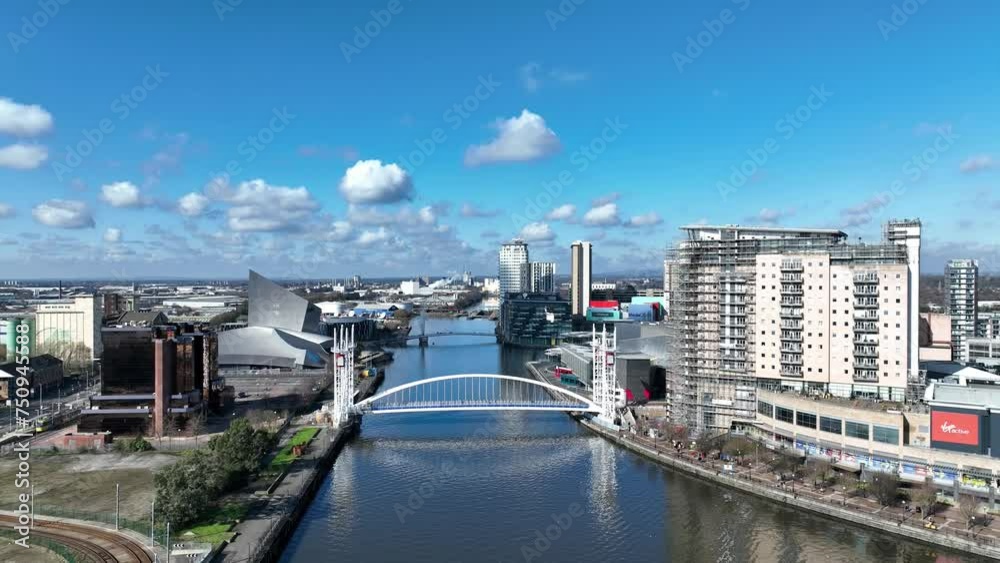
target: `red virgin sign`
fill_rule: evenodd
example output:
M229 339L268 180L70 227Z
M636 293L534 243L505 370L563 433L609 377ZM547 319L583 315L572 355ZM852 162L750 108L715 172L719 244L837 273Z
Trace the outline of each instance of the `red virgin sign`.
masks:
M979 446L979 416L972 414L964 414L934 410L931 414L931 435L932 441L975 446Z

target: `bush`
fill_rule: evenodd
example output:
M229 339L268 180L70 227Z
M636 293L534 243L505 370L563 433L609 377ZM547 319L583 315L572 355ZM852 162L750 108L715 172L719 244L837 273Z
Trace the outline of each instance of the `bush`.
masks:
M154 449L151 443L150 443L141 436L137 436L131 439L127 439L115 440L114 444L114 448L117 452L124 453L138 453L150 451Z
M899 495L899 487L900 483L898 477L894 474L882 472L873 472L869 482L869 488L877 500L884 506L888 506L892 505Z

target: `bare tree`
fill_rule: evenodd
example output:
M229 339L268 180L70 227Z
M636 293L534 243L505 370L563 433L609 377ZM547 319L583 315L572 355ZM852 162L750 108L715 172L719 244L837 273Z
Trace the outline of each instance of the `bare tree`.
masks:
M820 459L809 462L805 471L812 481L814 487L824 486L829 484L835 473L832 465L829 461Z
M843 489L845 497L850 494L851 495L861 490L862 483L856 474L852 473L842 473L838 479L838 483Z
M188 421L188 425L195 439L196 447L198 444L199 438L206 424L206 416L204 411L202 411Z
M894 474L878 471L872 473L869 483L870 488L873 494L882 506L890 506L897 499L899 492L899 478Z
M931 516L936 510L937 506L937 488L933 483L925 481L925 482L911 491L910 496L911 503L918 508L919 508L923 517Z
M967 529L972 527L973 519L979 514L979 501L974 495L964 494L959 496L958 503L957 503L959 512L966 524Z

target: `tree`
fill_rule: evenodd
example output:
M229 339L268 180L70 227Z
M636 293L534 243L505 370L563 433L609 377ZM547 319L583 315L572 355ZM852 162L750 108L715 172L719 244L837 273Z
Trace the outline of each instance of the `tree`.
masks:
M862 490L862 483L855 473L842 473L837 480L839 485L843 490L846 497L849 494L853 494L861 490Z
M793 478L798 477L801 472L802 468L800 459L796 457L783 454L779 452L778 455L772 463L772 469L779 474Z
M744 456L753 452L755 448L755 445L747 439L742 437L733 437L726 441L722 446L722 452L729 457L740 459Z
M213 455L203 449L184 453L180 461L157 472L153 478L156 489L156 506L165 519L178 529L197 520L209 508L210 504L224 489L227 478Z
M203 410L196 415L188 420L188 425L195 439L196 446L197 446L200 435L206 424L206 416Z
M814 486L826 486L831 480L835 473L832 464L826 460L813 460L806 465L806 473L810 478Z
M269 447L270 437L268 433L262 430L254 429L246 418L237 418L223 434L212 438L209 442L209 448L215 453L219 463L226 472L233 476L243 476L257 469Z
M672 425L668 426L666 434L668 439L683 443L687 442L689 435L689 431L686 426L677 424L679 425Z
M869 487L875 497L883 507L892 505L897 498L899 493L899 478L894 474L878 471L874 471L869 482Z
M937 488L932 482L925 482L911 491L910 496L911 503L915 506L920 509L922 515L925 517L932 515L936 510L937 506Z
M967 494L959 495L958 504L958 510L966 524L967 529L972 527L973 522L973 518L977 516L979 512L979 501L975 496Z

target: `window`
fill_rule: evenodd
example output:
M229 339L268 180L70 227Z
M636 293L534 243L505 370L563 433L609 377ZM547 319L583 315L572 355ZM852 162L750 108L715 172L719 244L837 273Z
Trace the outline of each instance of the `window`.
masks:
M777 406L775 408L775 418L779 421L789 423L793 423L793 410Z
M796 425L813 429L817 428L816 427L817 418L815 414L803 412L796 412Z
M848 437L857 438L865 440L869 440L869 425L865 423L858 423L847 421L845 425L845 435Z
M837 434L842 434L842 422L840 419L827 417L820 417L820 431Z
M769 403L761 401L758 401L757 412L765 416L769 417L773 417L773 406Z
M873 439L878 442L896 445L899 443L899 433L898 428L877 426L873 426Z

